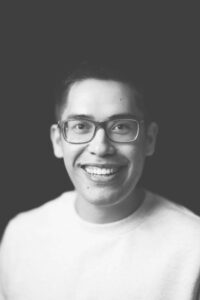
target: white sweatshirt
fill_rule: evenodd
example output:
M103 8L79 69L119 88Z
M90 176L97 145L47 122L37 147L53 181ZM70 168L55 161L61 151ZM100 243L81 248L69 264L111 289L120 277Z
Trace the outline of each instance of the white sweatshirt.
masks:
M0 299L15 300L193 300L199 299L198 290L200 286L200 218L185 208L148 192L142 205L135 213L122 220L108 224L96 224L83 221L77 214L74 207L75 192L68 192L63 194L58 198L36 209L20 214L10 222L5 232L0 253Z

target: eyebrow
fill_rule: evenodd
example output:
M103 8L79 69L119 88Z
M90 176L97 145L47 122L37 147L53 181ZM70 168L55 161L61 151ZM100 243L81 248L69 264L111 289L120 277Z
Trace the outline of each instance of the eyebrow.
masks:
M123 113L121 114L117 114L111 115L111 116L107 118L107 120L124 119L141 119L141 116L137 116L133 114L127 113ZM95 120L94 116L85 114L72 114L68 115L67 120L71 119L84 119Z

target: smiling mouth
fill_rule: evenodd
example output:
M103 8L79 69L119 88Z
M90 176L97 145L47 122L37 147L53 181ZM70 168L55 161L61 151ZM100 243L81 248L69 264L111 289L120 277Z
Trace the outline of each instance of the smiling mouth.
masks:
M89 166L85 166L84 169L89 175L104 176L110 176L116 174L119 170L120 169L116 167L108 168L103 167Z
M101 183L109 182L113 180L119 176L118 174L119 174L123 167L124 166L101 165L103 166L93 165L82 165L81 168L83 169L87 176L89 178L93 181Z

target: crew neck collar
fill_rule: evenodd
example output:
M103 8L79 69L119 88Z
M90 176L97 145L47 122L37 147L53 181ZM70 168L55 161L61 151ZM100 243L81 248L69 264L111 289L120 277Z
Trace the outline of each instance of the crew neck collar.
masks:
M77 195L76 191L74 191L73 195L73 199L71 202L71 206L73 219L73 223L74 221L78 227L79 226L81 230L85 230L92 233L92 232L101 234L102 233L110 234L114 235L115 233L118 234L124 233L124 232L132 230L138 226L142 222L143 222L147 205L147 201L150 196L149 192L145 190L145 194L143 200L138 209L128 216L122 219L108 223L96 223L90 222L80 217L76 210L75 205L75 203Z

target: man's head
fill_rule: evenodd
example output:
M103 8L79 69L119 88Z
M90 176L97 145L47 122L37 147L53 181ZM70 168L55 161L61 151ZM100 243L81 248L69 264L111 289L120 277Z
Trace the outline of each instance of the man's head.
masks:
M65 82L65 89L60 93L61 97L59 106L57 103L57 118L61 121L60 126L54 125L51 128L51 137L56 157L64 159L65 166L78 194L79 203L81 207L88 205L98 207L119 207L119 209L130 210L136 189L137 184L142 173L146 156L152 155L154 151L157 132L157 125L153 122L147 120L147 113L145 109L142 90L122 73L121 75L115 71L112 77L110 68L105 74L105 69L98 68L99 76L88 73L83 76L82 69L77 70ZM85 65L84 68L89 67Z
M149 106L145 98L145 94L144 77L141 73L141 69L137 67L133 67L133 69L129 66L122 65L114 63L109 62L91 61L84 61L76 66L71 68L63 75L61 80L59 80L55 94L55 115L56 121L60 120L63 110L67 103L68 94L73 84L87 79L91 79L110 80L119 82L124 83L130 86L134 89L138 107L143 111L146 121L150 119L151 117Z

